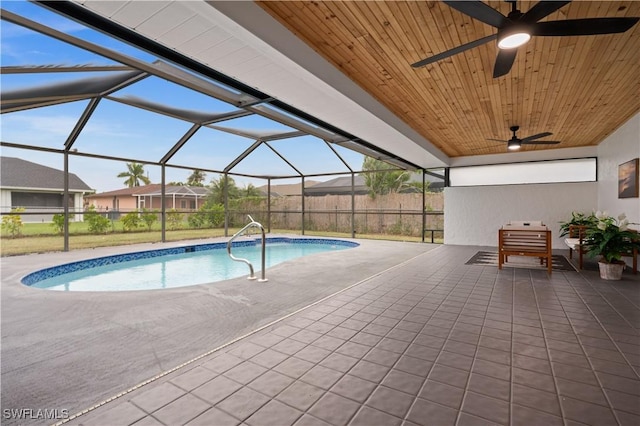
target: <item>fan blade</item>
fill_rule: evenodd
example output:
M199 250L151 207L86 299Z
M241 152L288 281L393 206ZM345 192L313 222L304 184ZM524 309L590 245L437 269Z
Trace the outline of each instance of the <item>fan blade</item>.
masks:
M522 142L527 142L544 137L552 135L552 133L548 132L545 132L541 133L526 137L522 139Z
M534 144L542 145L551 145L558 144L561 142L559 141L524 141L524 140L520 143L523 144L536 145Z
M512 49L500 49L497 56L494 67L493 78L497 78L504 75L508 73L512 67L517 53L517 48Z
M547 16L571 2L570 0L568 1L540 1L535 5L520 18L520 21L531 24L534 23Z
M473 18L497 28L501 28L506 22L507 18L499 12L481 1L444 1L445 4Z
M636 17L625 17L623 18L590 18L569 20L540 22L534 25L532 29L532 35L539 36L570 36L591 35L620 33L625 32L638 22L640 18Z
M441 53L435 55L417 62L411 65L412 67L417 68L421 67L428 64L435 62L457 54L486 43L497 38L497 33L465 44Z

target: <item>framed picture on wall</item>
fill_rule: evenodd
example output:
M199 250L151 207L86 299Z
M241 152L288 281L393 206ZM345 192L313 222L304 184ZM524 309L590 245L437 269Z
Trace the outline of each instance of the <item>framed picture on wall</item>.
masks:
M639 157L619 165L618 180L618 198L635 198L639 197Z

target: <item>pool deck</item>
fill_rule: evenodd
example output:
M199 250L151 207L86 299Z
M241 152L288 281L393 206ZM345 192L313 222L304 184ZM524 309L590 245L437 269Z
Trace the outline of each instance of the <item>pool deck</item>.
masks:
M2 258L2 408L65 410L71 415L93 408L65 424L86 425L339 425L506 424L519 425L640 424L640 277L625 272L622 282L600 281L597 271L566 272L519 269L498 270L493 266L464 265L478 251L492 248L358 240L361 246L348 252L323 253L269 268L265 284L240 279L169 290L111 293L65 293L26 288L18 280L31 270L84 258L154 248L160 244ZM3 416L2 424L26 424ZM34 420L30 424L56 423Z

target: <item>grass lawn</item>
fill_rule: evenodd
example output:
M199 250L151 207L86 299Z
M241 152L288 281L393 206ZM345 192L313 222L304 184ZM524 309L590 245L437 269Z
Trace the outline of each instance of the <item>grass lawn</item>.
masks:
M86 222L71 222L70 227L69 246L71 250L154 242L161 242L161 232L159 224L154 224L151 231L143 230L132 232L124 232L121 223L115 221L109 233L97 235L89 233ZM54 227L49 223L25 223L22 229L22 236L15 238L10 238L4 231L0 240L0 256L7 256L60 251L64 250L64 239L62 235L57 235ZM183 229L166 231L166 241L172 241L220 237L224 236L224 229L217 228L213 229ZM419 237L379 234L356 234L357 238L418 242L422 241ZM351 234L335 232L306 231L304 235L331 237L350 238ZM300 230L272 230L271 234L300 234ZM229 235L233 235L240 228L229 228ZM435 242L442 243L441 239Z

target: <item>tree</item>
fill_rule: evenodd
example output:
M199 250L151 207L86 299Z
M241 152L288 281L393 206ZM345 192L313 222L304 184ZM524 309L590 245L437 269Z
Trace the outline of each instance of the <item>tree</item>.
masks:
M411 186L409 182L411 175L410 171L397 170L391 165L382 161L369 157L365 157L362 168L369 173L363 173L365 179L365 183L369 189L369 194L373 199L377 196L400 191Z
M253 197L259 197L263 196L261 190L254 186L253 184L249 183L246 187L242 189L242 194L243 196L248 198Z
M204 186L203 182L204 182L206 177L206 173L202 172L201 170L195 169L187 179L187 185L203 187Z
M211 190L208 199L210 201L214 204L224 204L225 175L221 175L216 179L212 179L210 186ZM237 186L233 178L227 176L227 187L228 199L230 200L239 198L241 194L241 190Z
M119 173L116 177L123 178L127 178L123 183L130 188L140 186L140 182L142 182L146 185L150 184L151 182L149 178L145 176L144 165L139 163L134 162L132 163L127 163L128 170L124 172Z

